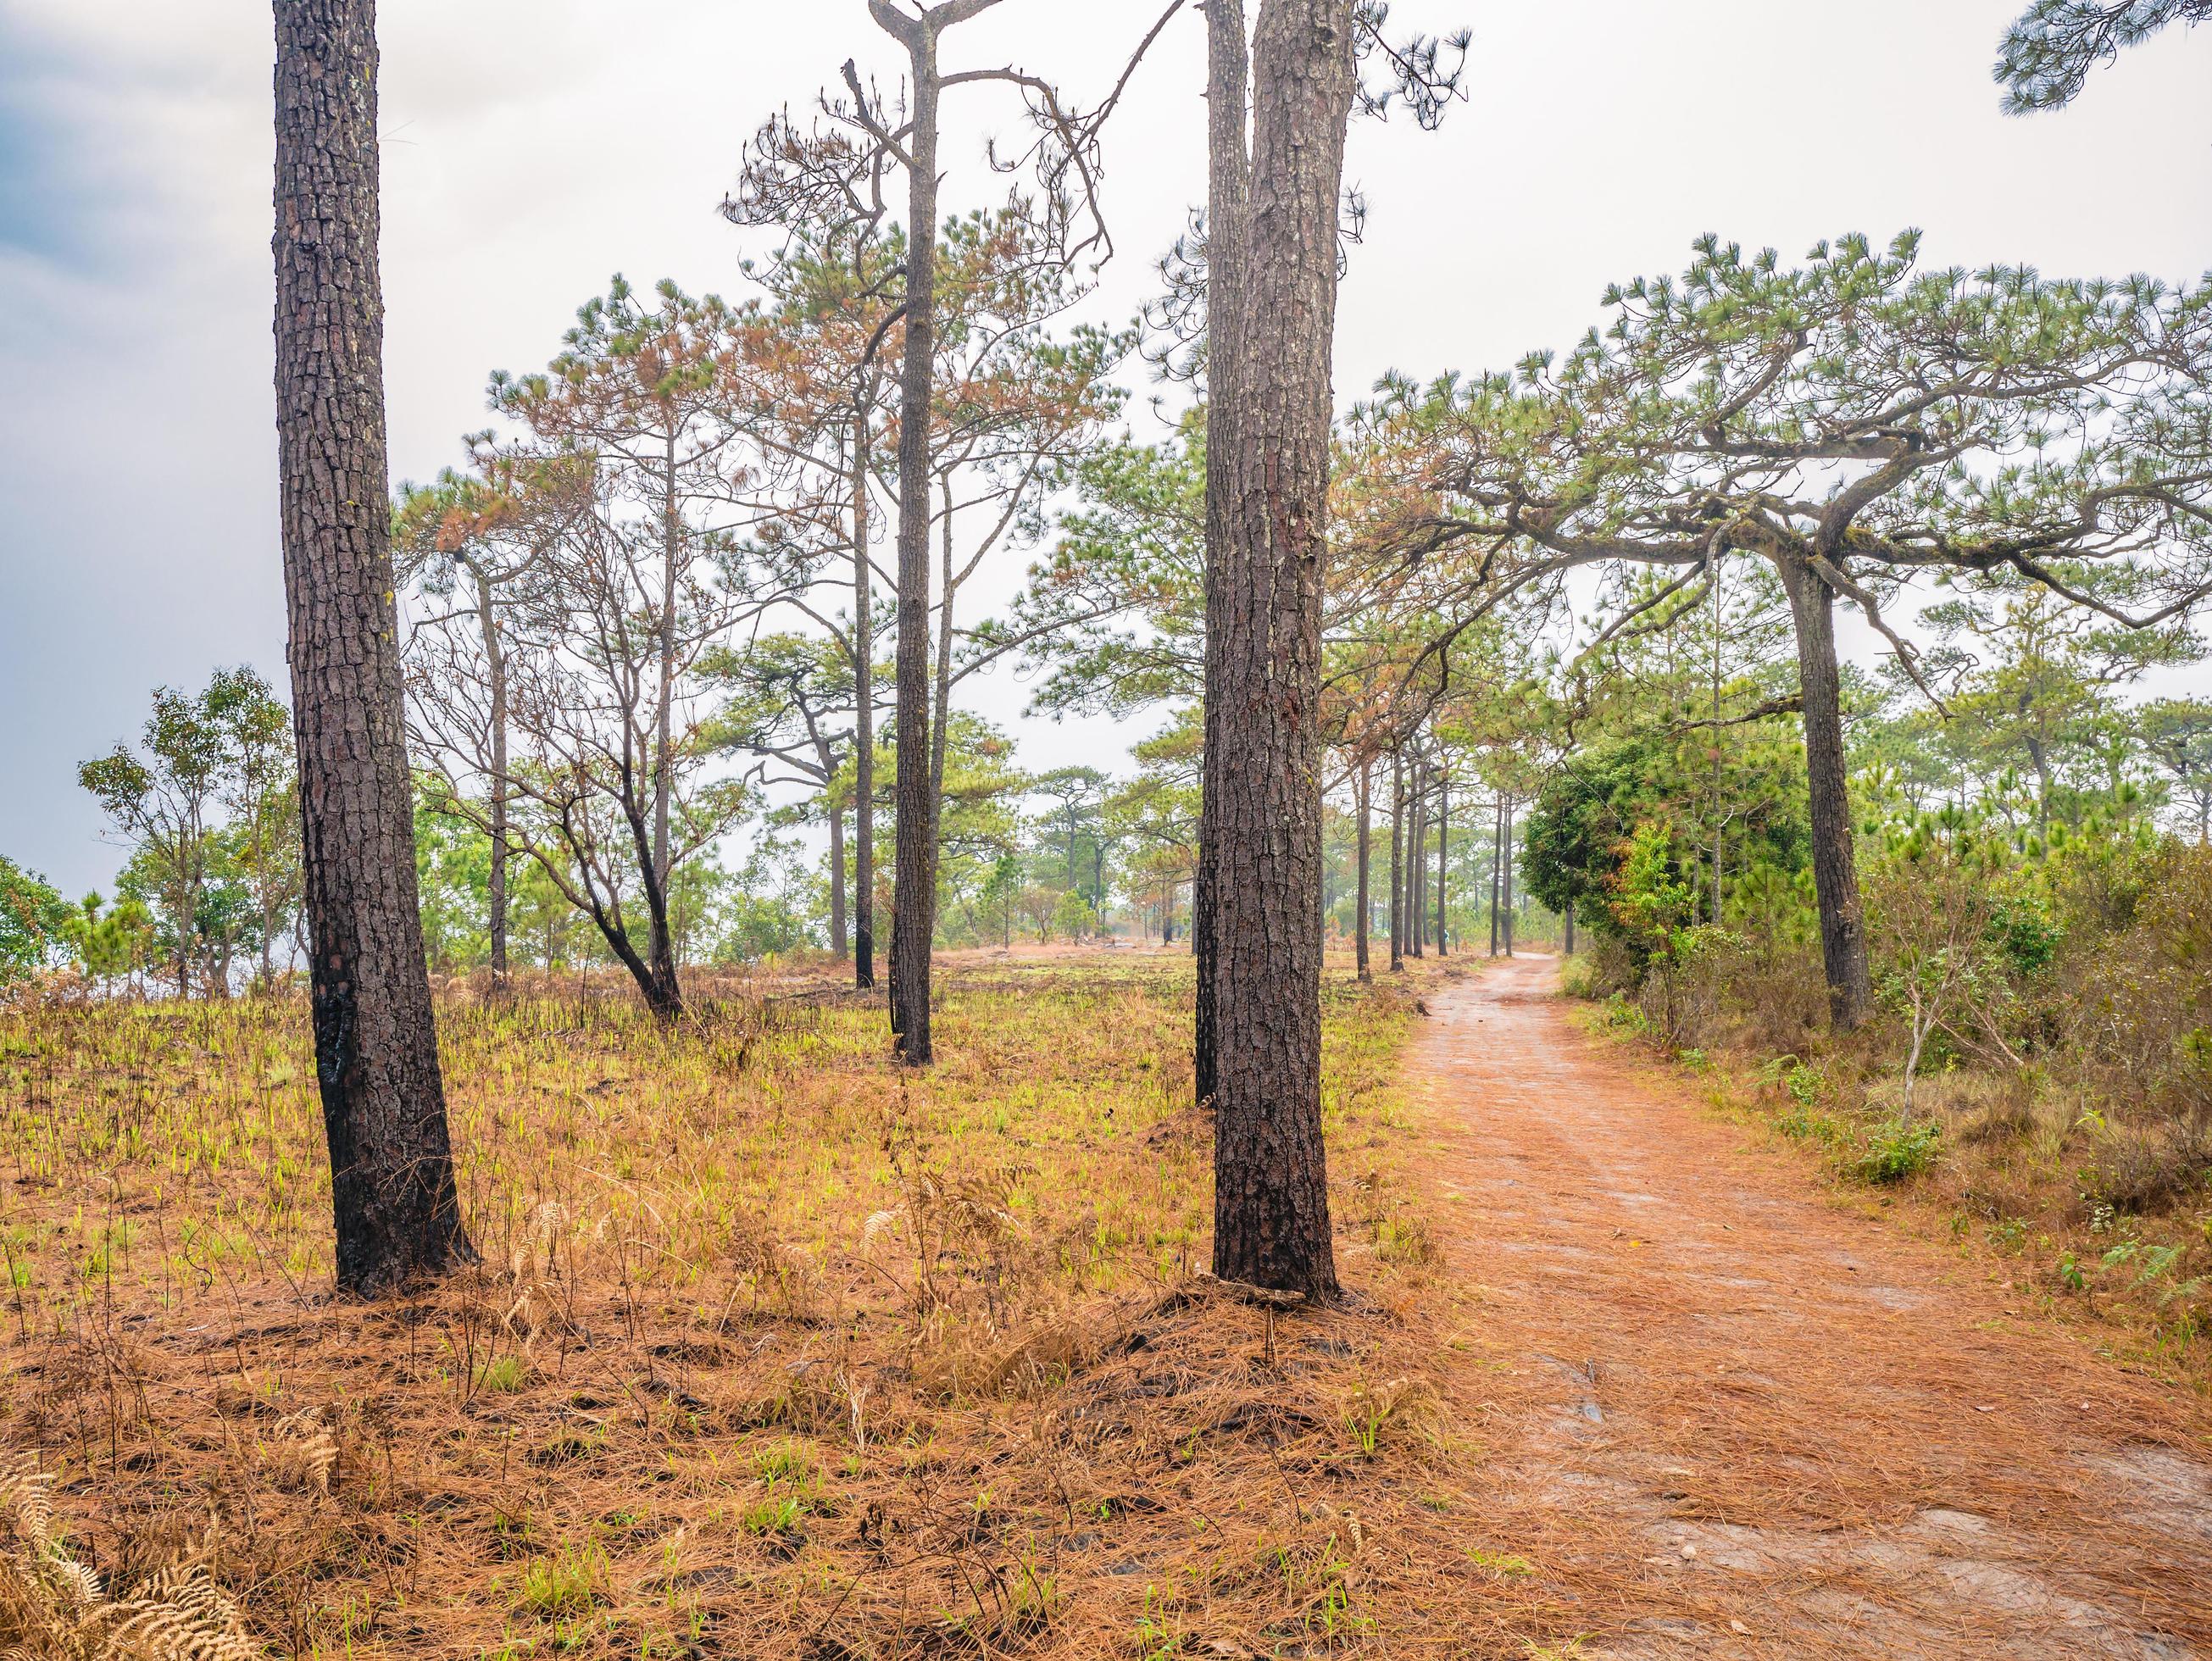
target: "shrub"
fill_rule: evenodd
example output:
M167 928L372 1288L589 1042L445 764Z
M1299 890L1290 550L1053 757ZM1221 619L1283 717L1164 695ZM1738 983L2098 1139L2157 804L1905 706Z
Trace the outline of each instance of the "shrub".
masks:
M1851 1168L1859 1179L1873 1184L1895 1183L1918 1175L1933 1165L1942 1135L1942 1126L1929 1120L1914 1125L1899 1119L1880 1127L1869 1135L1864 1152Z
M2139 1215L2166 1211L2185 1199L2204 1194L2212 1152L2184 1126L2166 1124L2140 1128L2111 1127L2099 1133L2094 1159L2077 1177L2082 1197L2094 1207Z
M2116 1120L2138 1116L2179 1128L2191 1146L2212 1142L2212 849L2174 844L2121 856L2086 851L2087 843L2075 843L2053 879L2057 906L2066 923L2051 1019L2057 1048L2074 1050L2087 1091Z

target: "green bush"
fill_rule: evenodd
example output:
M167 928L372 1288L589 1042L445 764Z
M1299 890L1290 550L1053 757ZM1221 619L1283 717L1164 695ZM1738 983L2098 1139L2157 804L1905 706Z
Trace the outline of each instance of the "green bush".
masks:
M1942 1127L1932 1120L1913 1124L1894 1120L1870 1132L1863 1154L1851 1168L1860 1180L1874 1184L1887 1184L1905 1181L1932 1167L1942 1136Z

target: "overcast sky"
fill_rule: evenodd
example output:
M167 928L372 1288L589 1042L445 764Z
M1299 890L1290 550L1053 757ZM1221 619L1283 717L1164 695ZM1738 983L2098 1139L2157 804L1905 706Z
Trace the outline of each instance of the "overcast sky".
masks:
M1356 398L1382 372L1506 366L1534 345L1566 345L1595 319L1607 282L1680 266L1701 231L1798 255L1822 235L1923 227L1931 263L2029 262L2051 274L2197 276L2212 265L2212 30L2172 31L2098 76L2075 108L2027 120L2002 119L1988 70L2011 0L1404 0L1396 25L1474 27L1473 98L1432 135L1401 121L1356 127L1349 172L1371 207L1342 297L1337 390ZM257 0L0 0L0 849L75 892L108 882L118 863L74 766L137 728L154 684L198 687L216 665L249 661L283 684L270 348L270 14ZM855 0L388 0L381 7L386 359L393 472L419 479L455 459L458 435L483 424L486 372L542 366L580 303L616 272L741 296L743 238L714 215L749 132L779 104L803 106L848 55L891 82L897 65ZM1109 208L1120 250L1096 307L1125 318L1152 288L1152 264L1203 192L1202 20L1186 12L1161 40L1108 139ZM947 54L962 65L1018 61L1093 96L1156 10L1158 0L1008 0ZM974 158L1017 113L981 88L948 109L948 156L965 160L945 206L983 199ZM1020 733L1031 764L1115 760L1131 733L1030 723ZM997 720L1016 720L1023 689L994 681L974 701Z

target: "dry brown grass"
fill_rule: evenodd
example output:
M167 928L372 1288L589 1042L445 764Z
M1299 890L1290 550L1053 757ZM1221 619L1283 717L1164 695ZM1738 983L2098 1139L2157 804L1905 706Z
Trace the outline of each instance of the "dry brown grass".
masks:
M0 1445L52 1478L55 1542L111 1586L190 1563L241 1605L256 1642L296 1655L597 1653L857 1657L1318 1653L1374 1641L1455 1653L1476 1625L1510 1654L1556 1624L1524 1578L1468 1559L1466 1432L1437 1406L1435 1253L1396 1165L1407 1111L1395 1080L1411 1001L1330 981L1327 1091L1346 1306L1279 1314L1203 1281L1211 1206L1206 1126L1188 1108L1187 969L1171 957L1104 954L1040 966L975 958L948 977L934 1073L909 1078L890 1062L878 1007L816 984L702 986L697 1019L662 1031L612 989L447 1001L443 1031L465 1208L482 1262L417 1299L366 1307L329 1297L328 1189L303 1013L295 1003L40 1008L0 1016L1 1174Z

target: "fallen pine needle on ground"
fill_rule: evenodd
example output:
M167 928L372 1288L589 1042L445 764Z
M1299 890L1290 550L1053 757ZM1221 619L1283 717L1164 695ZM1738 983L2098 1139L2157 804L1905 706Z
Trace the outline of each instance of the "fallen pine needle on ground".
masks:
M1827 1207L1809 1183L1571 1025L1545 959L1434 964L1365 989L1334 964L1325 990L1327 1111L1343 1305L1288 1307L1206 1277L1211 1128L1189 1102L1188 961L1164 953L956 962L929 1074L895 1068L875 1004L811 981L717 986L672 1030L599 990L447 1000L444 1041L476 1265L426 1295L383 1306L330 1299L325 1172L302 1011L290 1002L49 1007L0 1017L10 1154L0 1228L10 1283L0 1346L0 1446L39 1497L0 1570L0 1645L94 1655L126 1599L184 1612L204 1652L380 1655L1100 1656L2187 1655L2212 1637L2196 1591L2212 1567L2212 1498L2196 1403L2096 1362L2054 1332L1984 1329L1988 1291L1931 1248Z

